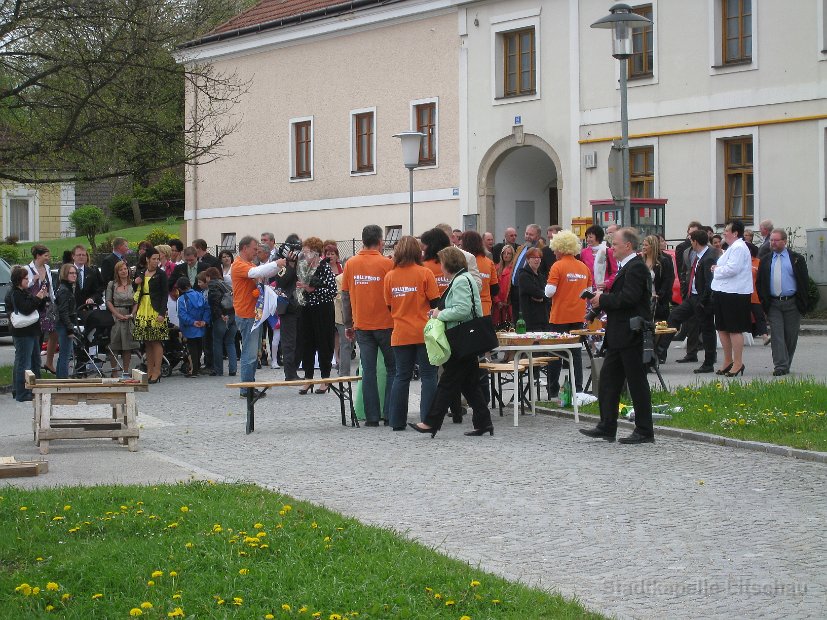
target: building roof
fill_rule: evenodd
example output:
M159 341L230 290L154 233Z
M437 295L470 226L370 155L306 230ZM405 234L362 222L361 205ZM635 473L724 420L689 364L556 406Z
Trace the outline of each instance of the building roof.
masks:
M196 40L187 42L179 47L188 48L244 35L325 18L361 9L397 3L405 0L262 0L255 5L218 26L206 35Z

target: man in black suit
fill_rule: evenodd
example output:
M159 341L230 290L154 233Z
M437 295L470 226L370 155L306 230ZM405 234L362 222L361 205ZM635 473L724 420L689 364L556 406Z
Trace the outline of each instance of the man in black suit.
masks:
M72 251L72 260L78 273L75 290L75 299L77 307L87 304L93 304L100 305L103 300L104 286L100 272L97 267L88 265L88 253L84 245L80 244L74 247Z
M206 269L207 266L199 262L196 249L191 246L185 247L182 254L184 262L175 266L169 279L169 290L171 291L175 286L175 284L180 277L187 277L190 281L192 287L196 289L197 274Z
M800 327L801 316L806 312L809 300L808 292L809 284L808 270L804 256L787 248L787 234L784 229L775 228L768 236L771 251L760 259L757 280L757 286L760 300L769 320L771 332L772 355L774 367L773 376L781 376L788 374L796 348Z
M128 241L123 238L115 238L113 241L113 252L104 259L101 265L101 277L104 286L114 279L114 267L117 262L125 259L129 251Z
M215 267L220 270L222 269L221 261L216 257L210 254L207 250L207 242L203 239L195 239L192 244L196 251L198 262L202 265L204 269L211 267Z
M621 228L615 232L612 243L613 252L619 269L610 292L597 292L591 302L592 306L607 312L607 322L604 343L606 353L601 372L599 391L600 421L594 429L580 429L581 434L614 442L616 436L619 402L625 380L628 384L635 412L635 430L630 436L620 439L620 443L629 444L654 443L651 402L651 394L643 358L643 332L632 328L630 320L637 317L648 319L651 315L652 281L651 275L644 262L636 253L640 240L636 230L629 228Z
M688 321L696 321L701 335L705 357L702 365L693 371L697 374L713 372L717 355L716 348L717 344L711 295L712 295L711 285L713 276L712 268L716 263L718 256L708 244L709 240L707 232L702 229L697 229L690 233L690 237L693 260L687 269L687 292L681 304L671 311L668 321L669 327L678 328ZM658 354L664 360L673 336L662 336L658 343Z

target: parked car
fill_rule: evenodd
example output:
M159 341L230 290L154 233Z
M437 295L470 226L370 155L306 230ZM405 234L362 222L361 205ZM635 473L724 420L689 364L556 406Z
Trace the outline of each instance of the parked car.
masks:
M4 259L0 258L0 337L10 335L10 321L9 317L12 309L5 307L5 297L11 285L10 278L11 267Z

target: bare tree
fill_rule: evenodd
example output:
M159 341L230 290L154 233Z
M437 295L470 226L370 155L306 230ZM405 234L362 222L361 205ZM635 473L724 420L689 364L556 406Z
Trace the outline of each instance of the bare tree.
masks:
M220 156L222 143L238 124L231 111L249 86L234 73L222 73L209 63L178 64L173 57L176 46L197 36L244 7L250 0L0 0L0 177L21 182L36 183L50 180L50 173L70 171L76 180L91 180L130 175L143 184L150 173L186 163L205 163ZM185 117L185 92L197 93L198 105Z

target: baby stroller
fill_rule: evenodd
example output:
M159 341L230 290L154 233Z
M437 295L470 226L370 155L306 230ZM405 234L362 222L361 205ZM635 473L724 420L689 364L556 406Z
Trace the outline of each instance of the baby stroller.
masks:
M73 362L70 366L70 376L77 378L92 376L103 377L104 373L123 372L123 369L110 347L110 331L114 324L114 318L109 311L100 309L94 304L84 304L78 309L79 325L75 331L76 335L73 354Z
M164 351L161 363L161 376L166 377L170 377L176 367L180 365L180 370L182 374L188 374L191 367L188 350L183 336L178 328L171 324L169 325L169 339L163 342ZM141 371L146 371L146 365L145 352L142 346L141 351L142 360L139 367Z

